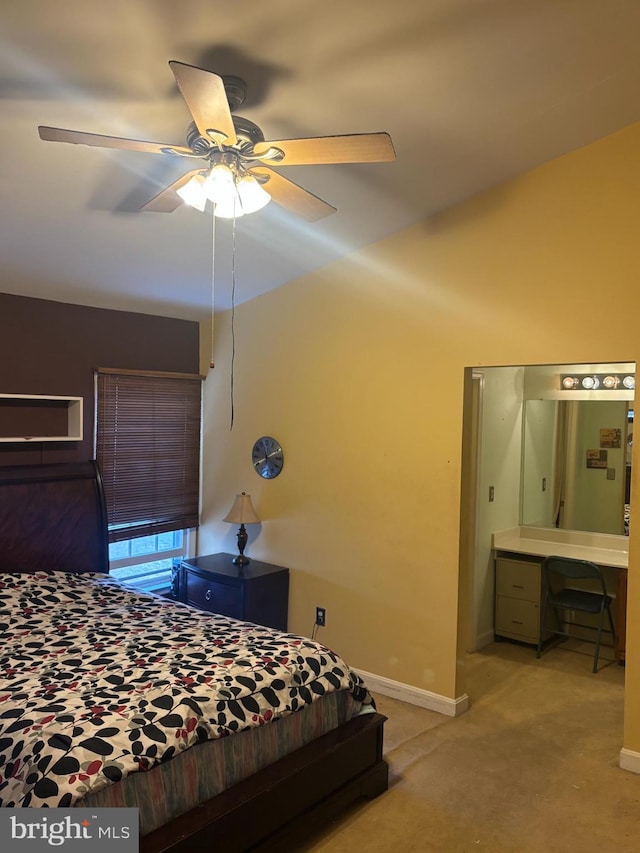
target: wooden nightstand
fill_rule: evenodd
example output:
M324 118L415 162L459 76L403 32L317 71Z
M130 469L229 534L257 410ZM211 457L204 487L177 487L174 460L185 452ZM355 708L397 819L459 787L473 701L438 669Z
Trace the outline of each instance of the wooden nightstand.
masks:
M233 564L233 555L224 553L183 559L179 587L181 601L209 612L286 631L288 614L289 569L253 560L247 566L239 567Z

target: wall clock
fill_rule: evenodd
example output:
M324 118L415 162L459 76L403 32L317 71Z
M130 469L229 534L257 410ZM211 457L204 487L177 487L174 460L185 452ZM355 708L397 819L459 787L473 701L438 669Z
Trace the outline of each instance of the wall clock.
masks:
M252 454L252 463L255 471L262 477L266 479L272 479L279 475L283 466L283 450L279 443L273 438L269 436L263 436L256 441L253 447Z

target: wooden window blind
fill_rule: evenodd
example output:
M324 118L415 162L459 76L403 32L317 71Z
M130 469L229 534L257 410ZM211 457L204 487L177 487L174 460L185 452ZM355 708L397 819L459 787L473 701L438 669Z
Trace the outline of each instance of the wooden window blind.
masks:
M111 542L198 526L202 378L196 375L111 370L101 368L96 371L96 458L103 477Z

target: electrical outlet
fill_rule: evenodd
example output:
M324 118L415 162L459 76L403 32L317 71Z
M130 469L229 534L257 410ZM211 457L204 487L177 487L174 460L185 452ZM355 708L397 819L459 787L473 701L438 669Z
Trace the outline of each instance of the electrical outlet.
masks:
M326 624L326 609L323 607L316 607L316 615L315 624L320 627L324 627Z

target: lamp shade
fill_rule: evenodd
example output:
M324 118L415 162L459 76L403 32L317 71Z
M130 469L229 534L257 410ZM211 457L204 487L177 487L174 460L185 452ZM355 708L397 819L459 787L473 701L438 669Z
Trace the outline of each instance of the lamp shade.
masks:
M253 176L246 174L237 181L237 189L242 207L243 213L248 214L262 209L271 199L270 195L265 191Z
M223 520L230 523L245 524L260 523L260 520L256 513L251 501L251 496L243 492L240 494L236 495L233 505Z
M178 195L182 198L185 203L201 211L205 210L207 199L207 194L205 188L205 180L204 176L198 174L193 176L187 183L176 191Z
M216 203L222 201L227 197L234 194L235 183L234 174L231 168L227 165L223 163L218 163L212 167L205 181L205 189L210 200Z

